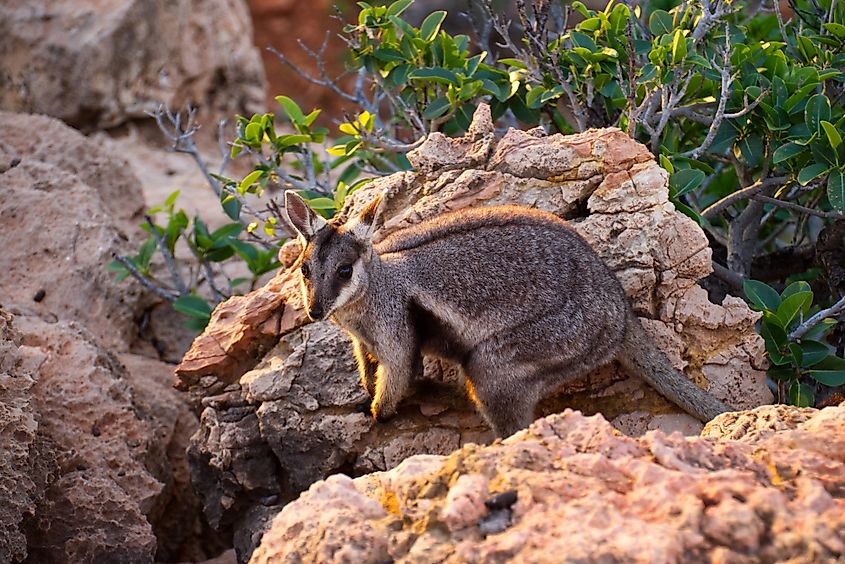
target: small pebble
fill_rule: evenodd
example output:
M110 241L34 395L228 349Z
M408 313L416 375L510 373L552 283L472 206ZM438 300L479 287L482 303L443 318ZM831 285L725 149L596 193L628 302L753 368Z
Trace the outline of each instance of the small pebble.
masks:
M511 507L517 500L517 490L509 490L496 495L485 501L486 507L492 511Z
M36 302L40 302L44 299L46 295L46 291L43 289L39 289L35 294L32 299Z

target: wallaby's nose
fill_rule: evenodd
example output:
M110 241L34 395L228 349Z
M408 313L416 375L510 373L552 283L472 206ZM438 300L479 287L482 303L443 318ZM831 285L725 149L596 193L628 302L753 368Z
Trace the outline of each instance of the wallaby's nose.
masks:
M309 313L309 317L313 320L318 320L322 319L323 315L323 309L317 305L313 305Z

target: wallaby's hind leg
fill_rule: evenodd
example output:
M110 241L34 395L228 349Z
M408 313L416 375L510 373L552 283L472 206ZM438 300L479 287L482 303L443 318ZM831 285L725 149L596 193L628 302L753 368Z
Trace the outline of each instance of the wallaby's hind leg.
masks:
M511 368L493 367L484 362L472 360L466 365L468 393L498 437L507 437L531 424L534 419L534 411L539 398L539 388L532 385L533 379L529 377L517 380L516 374L506 378L503 373Z

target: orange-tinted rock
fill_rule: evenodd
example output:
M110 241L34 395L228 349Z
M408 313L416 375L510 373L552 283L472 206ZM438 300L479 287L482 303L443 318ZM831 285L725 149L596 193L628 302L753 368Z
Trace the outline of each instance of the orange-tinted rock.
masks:
M709 428L710 439L651 432L640 438L621 437L601 416L586 417L570 410L538 420L527 430L485 448L470 444L448 456L415 456L392 470L351 479L339 474L317 484L278 514L251 560L255 564L321 555L324 562L361 562L437 560L443 562L544 561L694 561L749 562L753 561L834 562L845 556L845 407L828 408L822 411L779 408L779 427L749 441L717 436L716 428L740 417L749 426L771 427L772 407L718 417ZM512 506L496 505L496 495L511 491ZM487 506L479 505L477 496L484 496Z

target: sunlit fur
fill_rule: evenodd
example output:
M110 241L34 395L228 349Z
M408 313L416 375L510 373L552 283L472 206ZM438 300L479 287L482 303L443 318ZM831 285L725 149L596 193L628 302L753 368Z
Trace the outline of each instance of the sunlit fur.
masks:
M391 417L422 371L422 354L456 361L464 367L469 395L499 436L507 436L531 423L537 402L548 393L615 359L690 413L705 420L729 408L690 382L653 344L630 309L620 284L595 252L567 223L548 213L515 206L476 208L437 216L391 235L376 245L370 242L380 208L378 199L344 225L325 224L294 194L285 195L289 218L306 243L298 262L311 270L301 285L308 313L316 318L330 317L350 334L363 385L373 398L372 415L381 420ZM338 268L352 265L349 280L340 279Z

